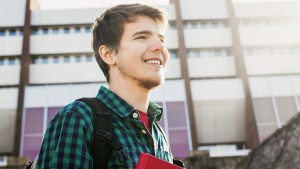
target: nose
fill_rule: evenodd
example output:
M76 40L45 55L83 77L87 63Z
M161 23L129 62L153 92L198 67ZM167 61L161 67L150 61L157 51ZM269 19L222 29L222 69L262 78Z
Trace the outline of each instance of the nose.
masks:
M151 47L152 51L157 52L163 52L165 48L165 46L164 42L161 42L163 41L159 38L158 38L154 40Z

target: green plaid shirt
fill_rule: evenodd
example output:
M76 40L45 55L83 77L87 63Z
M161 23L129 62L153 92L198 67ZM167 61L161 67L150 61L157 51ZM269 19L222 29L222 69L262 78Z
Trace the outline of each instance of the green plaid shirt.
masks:
M56 168L63 169L68 168L93 169L93 159L91 155L91 145L93 138L93 115L89 106L83 102L75 101L60 110L54 118L49 124L45 134L41 149L39 155L36 168L40 169L51 168ZM137 110L114 93L104 87L101 87L98 93L97 98L101 99L114 113L112 115L112 121L115 133L115 136L123 146L125 152L129 158L124 162L119 161L118 155L113 151L109 164L109 168L135 168L139 159L139 155L143 152L148 153L167 161L172 162L173 160L169 145L164 135L155 121L159 121L162 115L162 108L154 103L150 102L148 108L149 122L152 129L150 134L143 123L139 119L139 114Z

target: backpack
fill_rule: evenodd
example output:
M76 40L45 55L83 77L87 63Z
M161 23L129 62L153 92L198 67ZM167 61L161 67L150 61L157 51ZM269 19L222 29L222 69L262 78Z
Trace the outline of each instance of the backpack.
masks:
M75 101L81 101L87 104L91 108L93 115L94 120L93 121L94 130L93 139L91 147L91 151L93 159L93 169L106 169L108 165L112 152L114 150L118 155L121 162L125 161L129 157L124 153L122 145L118 141L113 135L113 128L111 118L110 110L100 99L94 98L80 98ZM28 161L23 169L35 169L36 164L38 156L32 161Z
M120 161L125 161L129 157L124 153L122 145L118 142L118 141L113 135L113 129L110 110L100 99L94 98L83 98L75 100L77 101L81 101L87 104L92 110L94 119L93 123L94 129L93 139L91 147L91 151L93 159L93 168L96 169L106 169L110 160L111 155L113 150L119 157Z

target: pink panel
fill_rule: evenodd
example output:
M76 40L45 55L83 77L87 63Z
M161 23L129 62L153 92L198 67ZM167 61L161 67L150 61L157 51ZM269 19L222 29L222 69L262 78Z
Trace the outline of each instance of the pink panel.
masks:
M62 107L49 107L48 110L47 119L47 123L48 125L50 121L51 121L61 108Z
M168 126L169 128L176 127L186 127L186 118L184 106L184 102L167 102L167 109L168 115L167 113L168 121Z
M188 135L186 130L182 130L172 131L169 130L169 134L171 150L172 150L174 157L181 158L187 157L189 152Z
M44 108L26 108L25 112L26 110L25 116L26 114L25 121L25 134L43 133L43 122L44 112Z
M38 154L39 153L42 142L42 136L37 136L39 137L24 137L23 148L23 156L26 156L30 158L31 160L35 158Z

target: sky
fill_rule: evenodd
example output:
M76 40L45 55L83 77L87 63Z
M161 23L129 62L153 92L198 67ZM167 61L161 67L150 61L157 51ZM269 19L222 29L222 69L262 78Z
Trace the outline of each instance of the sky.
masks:
M145 3L162 6L168 4L170 0L36 0L40 3L40 8L44 10L51 9L64 9L81 8L106 7L122 3L137 3L135 2ZM261 3L266 2L277 2L296 1L300 1L300 0L231 0L235 3L242 3L257 2Z

